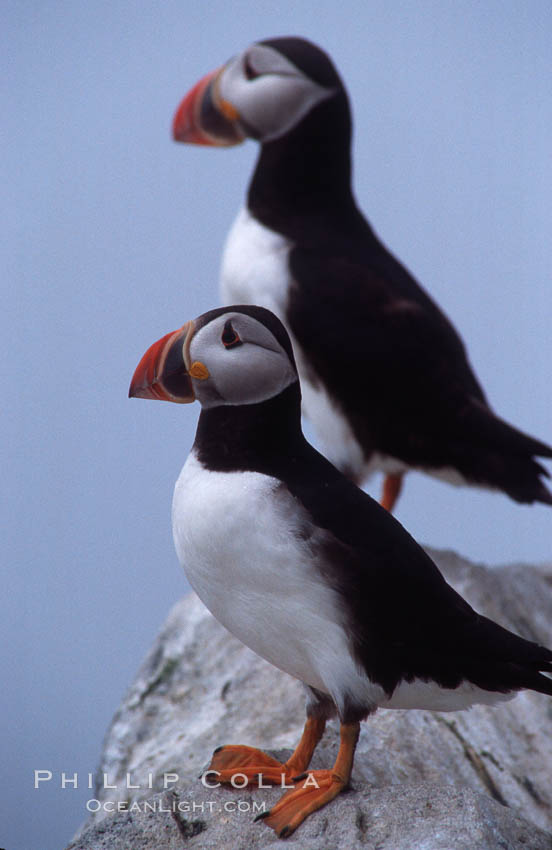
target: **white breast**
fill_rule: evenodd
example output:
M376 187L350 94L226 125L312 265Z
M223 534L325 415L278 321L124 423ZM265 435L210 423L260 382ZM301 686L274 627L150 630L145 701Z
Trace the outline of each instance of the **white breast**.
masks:
M288 268L288 256L293 243L290 240L262 225L244 207L240 211L228 235L223 253L220 278L221 296L224 304L255 304L266 307L274 312L283 320L287 303L289 279Z
M235 636L270 663L333 697L339 707L346 692L356 695L359 702L375 705L382 697L381 689L371 684L351 656L348 640L341 624L343 617L335 592L323 582L312 561L312 552L299 535L300 506L275 478L250 472L219 473L206 470L192 453L188 459L176 484L173 503L173 533L177 552L192 587L215 617Z
M335 400L328 395L321 381L311 382L312 368L307 368L303 352L287 325L286 314L290 281L288 260L290 251L293 245L292 241L262 225L244 207L239 213L229 233L224 250L221 268L221 296L224 304L255 304L266 307L276 314L285 325L291 337L301 383L303 412L313 425L325 456L340 469L353 470L359 479L365 477L369 470L362 450Z

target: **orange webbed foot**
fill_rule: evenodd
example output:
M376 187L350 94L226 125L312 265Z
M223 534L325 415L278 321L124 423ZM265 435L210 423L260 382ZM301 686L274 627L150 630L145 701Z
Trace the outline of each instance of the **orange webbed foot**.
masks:
M285 785L291 784L293 770L289 769L287 763L282 763L261 750L251 747L239 745L229 745L220 747L214 751L210 764L206 772L210 780L230 784L234 776L238 787L246 787L242 777L246 776L248 785L272 784Z
M261 820L275 831L280 838L285 838L292 834L309 815L321 808L335 798L347 786L348 781L329 770L315 770L295 779L299 782L296 787L286 792L280 800L267 812L261 813L255 820Z
M240 745L223 746L214 751L207 773L212 772L211 777L222 783L231 783L234 776L241 774L248 778L248 784L265 785L274 784L291 787L294 777L304 772L310 763L315 748L323 734L326 720L322 717L309 716L306 721L301 739L296 749L286 762L282 763L259 749ZM245 787L241 775L237 787Z
M340 745L336 761L332 770L314 770L295 777L296 787L286 792L272 809L259 815L255 820L261 820L275 831L280 838L285 838L292 834L309 815L321 808L332 800L348 786L353 764L354 754L360 730L359 722L341 723L340 734Z

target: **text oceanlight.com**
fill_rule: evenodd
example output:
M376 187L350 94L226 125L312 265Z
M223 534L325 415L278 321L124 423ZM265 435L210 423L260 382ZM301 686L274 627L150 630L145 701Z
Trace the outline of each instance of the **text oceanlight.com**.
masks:
M264 801L259 802L243 800L227 800L223 803L212 801L205 801L199 802L195 801L173 800L169 803L165 800L157 800L135 801L131 803L127 801L100 801L96 799L87 800L86 809L93 814L101 810L107 813L123 812L140 813L172 813L177 812L191 814L220 812L261 813L266 811L267 805Z

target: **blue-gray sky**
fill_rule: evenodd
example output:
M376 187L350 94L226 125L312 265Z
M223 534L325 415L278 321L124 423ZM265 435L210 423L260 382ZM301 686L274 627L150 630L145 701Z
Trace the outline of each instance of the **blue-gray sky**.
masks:
M8 0L3 11L4 207L3 388L2 443L6 448L2 485L5 495L5 578L0 628L5 642L1 696L4 743L0 845L16 850L63 847L85 814L86 789L60 789L60 770L84 776L96 768L103 732L170 606L187 588L173 551L170 524L171 488L192 442L198 409L127 400L128 384L136 363L150 342L218 303L218 270L223 239L243 197L256 154L255 143L224 151L174 145L169 126L179 99L196 80L254 39L286 34L306 35L330 51L348 87L354 108L356 197L379 234L446 310L462 334L491 402L504 417L541 439L552 441L550 363L552 232L552 66L550 62L552 8L546 0L420 0L416 3L381 0L295 2L201 2ZM552 511L544 507L519 507L502 496L450 486L412 474L396 514L418 540L490 563L550 560ZM36 791L32 786L33 769L52 769L56 780Z

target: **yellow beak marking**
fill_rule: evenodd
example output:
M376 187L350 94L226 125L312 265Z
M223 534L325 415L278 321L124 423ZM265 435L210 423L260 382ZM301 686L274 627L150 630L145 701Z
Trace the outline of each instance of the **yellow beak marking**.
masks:
M207 368L203 363L199 361L195 361L190 367L188 371L191 377L201 380L204 380L210 377L210 374Z
M236 121L239 117L239 113L237 109L230 102L225 100L221 98L218 105L221 112L228 120L232 121Z

